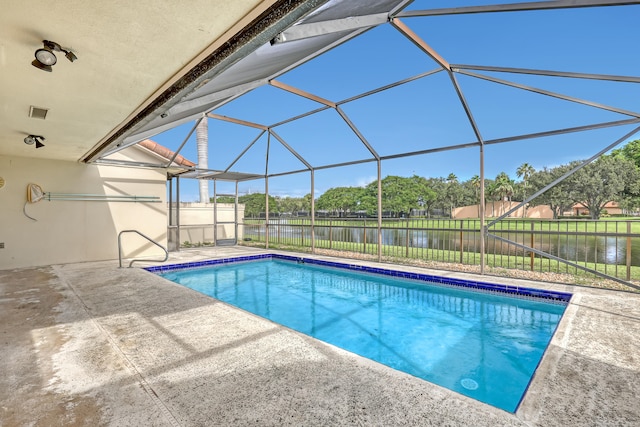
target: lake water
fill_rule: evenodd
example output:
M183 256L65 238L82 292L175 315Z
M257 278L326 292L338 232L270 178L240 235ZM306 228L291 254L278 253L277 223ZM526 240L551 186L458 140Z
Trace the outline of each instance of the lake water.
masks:
M614 265L625 265L627 253L626 238L609 236L572 236L533 234L534 248L570 261L591 262ZM382 245L415 248L451 250L459 251L461 243L464 252L480 252L480 233L464 232L461 239L459 231L423 230L408 230L400 228L382 228ZM316 225L315 230L316 239L330 240L337 242L370 243L375 244L377 240L377 230L373 228L362 229L364 227L320 226ZM281 223L270 224L270 239L281 237L300 237L304 234L304 239L310 242L311 234L310 227L293 226ZM490 237L487 239L486 254L517 255L526 255L522 249ZM531 244L531 233L506 233L493 232L498 235L528 246ZM631 238L631 265L640 267L640 239ZM251 237L251 233L256 233L255 229L245 228L245 237ZM260 228L259 234L264 236L264 229Z

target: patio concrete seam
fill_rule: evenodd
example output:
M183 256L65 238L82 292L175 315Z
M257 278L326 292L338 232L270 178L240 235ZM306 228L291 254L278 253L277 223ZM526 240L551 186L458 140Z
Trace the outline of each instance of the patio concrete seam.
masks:
M560 322L564 321L564 325L559 324L556 333L550 344L555 344L564 349L567 348L569 340L573 327L573 322L576 317L580 307L580 303L582 299L582 294L578 292L574 292L570 302L567 306ZM557 332L562 331L562 336L558 338Z
M173 427L183 427L170 410L164 403L139 371L134 364L121 349L111 335L94 317L85 303L65 276L60 266L54 264L53 269L61 283L69 288L92 322L105 336L111 346L121 358L123 363L136 378L142 388L160 410Z

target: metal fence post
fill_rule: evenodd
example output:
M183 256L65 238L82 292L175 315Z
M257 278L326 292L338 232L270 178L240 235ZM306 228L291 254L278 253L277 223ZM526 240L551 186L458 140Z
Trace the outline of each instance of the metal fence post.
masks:
M534 248L534 228L535 224L536 223L532 222L531 223L530 246L532 248ZM532 251L530 251L530 268L532 272L534 269L534 263L535 253Z
M408 258L409 258L409 220L407 220L406 225L406 250L405 257Z
M332 243L333 235L332 237L333 231L332 224L332 220L330 217L329 222L329 249L332 249Z
M367 242L366 229L366 219L364 219L363 232L363 253L366 254L366 246Z
M459 234L460 238L460 264L463 264L463 233L464 221L461 221L460 226L460 230Z
M628 235L626 239L626 280L629 281L631 280L631 236L630 238L631 230L631 222L627 220L627 233Z

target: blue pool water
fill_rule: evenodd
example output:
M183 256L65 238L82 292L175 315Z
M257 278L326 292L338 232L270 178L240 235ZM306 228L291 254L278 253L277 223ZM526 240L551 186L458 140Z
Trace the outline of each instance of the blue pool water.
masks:
M275 259L223 264L210 267L162 272L163 277L316 338L510 412L515 412L564 311L566 303L550 302L531 297L527 299L457 287L427 284L416 281Z

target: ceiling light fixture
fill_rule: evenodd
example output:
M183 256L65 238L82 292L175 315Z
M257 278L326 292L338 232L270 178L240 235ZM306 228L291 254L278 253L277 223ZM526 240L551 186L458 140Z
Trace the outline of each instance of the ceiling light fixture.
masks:
M73 52L68 49L63 48L57 43L47 40L43 40L44 47L40 48L35 51L35 59L32 63L33 66L44 71L51 72L52 70L52 66L57 63L57 58L54 52L63 52L66 58L71 62L77 61L77 57Z
M46 138L42 136L34 135L28 135L28 136L24 138L24 140L25 144L29 145L33 145L35 142L35 149L39 148L44 147L44 144L41 142L47 139Z

